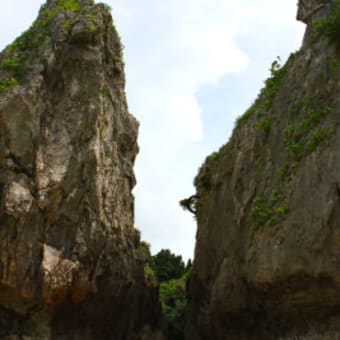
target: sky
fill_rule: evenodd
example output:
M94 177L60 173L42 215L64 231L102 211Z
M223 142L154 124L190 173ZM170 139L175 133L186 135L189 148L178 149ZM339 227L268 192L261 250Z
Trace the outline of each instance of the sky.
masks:
M196 223L192 214L181 209L179 201L195 193L193 182L200 166L206 157L228 141L237 117L247 109L256 97L269 73L271 62L279 55L284 62L289 55L300 47L305 26L295 20L297 0L166 0L106 0L111 7L114 21L123 41L127 84L126 88L129 110L140 122L139 144L140 152L135 165L137 184L134 190L136 208L135 225L142 233L142 238L151 244L153 254L165 247L186 259L193 258L196 229ZM0 15L0 46L1 50L32 23L43 0L12 0L2 3Z

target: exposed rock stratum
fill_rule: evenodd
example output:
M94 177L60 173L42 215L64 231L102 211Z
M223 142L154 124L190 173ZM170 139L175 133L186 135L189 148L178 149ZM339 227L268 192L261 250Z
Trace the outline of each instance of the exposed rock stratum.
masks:
M131 191L135 183L133 165L138 149L136 141L139 123L128 113L124 89L125 83L121 44L107 6L95 3L91 0L50 0L41 9L38 17L30 29L5 49L0 56L0 338L13 340L26 339L159 339L160 308L156 288L146 280L144 271L145 259L139 248L139 233L133 228L134 200Z
M301 50L293 54L282 68L277 60L272 65L271 74L258 98L248 111L239 119L230 141L217 152L208 157L195 180L197 195L195 201L198 226L193 274L189 283L189 304L187 328L187 339L270 340L331 340L340 339L340 98L340 1L323 0L300 0L298 18L308 25Z

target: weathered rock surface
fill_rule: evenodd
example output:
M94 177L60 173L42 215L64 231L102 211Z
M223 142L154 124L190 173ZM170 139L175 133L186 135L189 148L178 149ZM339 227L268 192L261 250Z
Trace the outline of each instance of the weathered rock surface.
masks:
M329 15L340 13L339 5L332 1L304 1L300 0L298 18L308 23L303 45L300 51L292 55L284 67L280 68L277 62L272 64L272 74L254 105L239 120L230 141L217 152L208 157L196 179L197 199L196 203L198 226L193 275L189 283L189 304L187 330L187 339L241 339L308 339L329 340L340 339L340 96L340 76L339 37L334 39L334 30L325 29L330 24ZM319 18L327 18L320 23Z
M139 236L133 225L134 203L131 191L135 183L133 165L138 149L136 142L138 123L128 112L124 89L125 83L120 40L112 24L111 16L105 5L95 5L92 0L50 0L41 9L38 18L31 28L0 54L0 318L0 339L159 339L160 310L157 288L146 281L144 272L145 260L138 249Z

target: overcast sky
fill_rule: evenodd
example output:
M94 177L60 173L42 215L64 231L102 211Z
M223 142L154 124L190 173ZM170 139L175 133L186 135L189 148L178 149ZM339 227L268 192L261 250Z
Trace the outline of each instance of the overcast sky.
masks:
M150 243L154 253L163 248L170 248L173 252L182 254L186 259L193 256L196 227L192 216L180 208L178 202L194 193L193 180L206 156L228 141L237 116L241 115L256 97L268 73L271 62L279 55L284 60L301 45L304 25L295 21L297 0L143 0L107 0L124 45L127 79L127 93L130 112L140 121L139 152L135 169L138 183L134 191L136 198L136 225L142 232L142 237ZM0 15L0 48L1 50L32 23L43 0L12 0L2 3Z

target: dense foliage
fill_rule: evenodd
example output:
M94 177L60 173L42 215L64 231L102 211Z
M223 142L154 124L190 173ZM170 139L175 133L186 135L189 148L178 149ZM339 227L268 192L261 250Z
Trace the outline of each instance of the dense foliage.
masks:
M161 299L163 313L167 324L167 340L180 340L184 339L185 315L186 308L187 302L185 291L186 276L184 276L177 280L172 280L165 282L161 283L160 288L160 301Z
M159 281L160 282L168 281L174 279L178 279L184 275L186 270L185 265L180 255L176 255L172 253L169 249L162 249L159 253L153 256L152 257L150 265L156 274Z
M158 253L151 257L150 263L147 268L147 271L154 273L160 283L160 298L164 317L166 325L167 340L180 340L184 339L185 314L187 302L185 290L186 280L191 270L192 264L190 258L185 266L185 264L180 255L175 255L168 249L163 249Z

